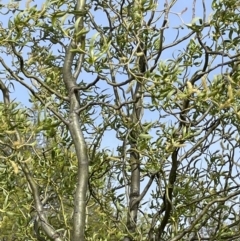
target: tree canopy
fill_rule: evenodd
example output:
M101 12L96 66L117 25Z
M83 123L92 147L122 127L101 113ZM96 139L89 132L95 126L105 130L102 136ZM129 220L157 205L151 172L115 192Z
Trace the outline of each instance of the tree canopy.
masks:
M240 118L240 72L239 68L240 58L240 5L238 0L189 1L179 0L160 1L150 0L45 0L37 2L27 0L0 4L0 87L1 91L0 116L0 240L78 241L117 240L129 241L240 240L239 138Z

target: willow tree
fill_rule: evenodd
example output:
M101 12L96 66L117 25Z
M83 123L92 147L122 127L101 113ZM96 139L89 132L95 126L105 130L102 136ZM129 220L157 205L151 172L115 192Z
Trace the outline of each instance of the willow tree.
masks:
M34 2L1 4L1 13L3 21L0 26L1 72L0 88L3 96L0 108L1 116L1 199L0 227L4 229L3 240L28 237L32 240L125 240L234 240L239 239L239 156L239 121L240 117L239 100L239 30L240 20L237 0L194 1L190 2L176 0L160 2L152 0L119 1L101 0L86 1L47 0L34 6ZM27 102L22 93L29 96Z

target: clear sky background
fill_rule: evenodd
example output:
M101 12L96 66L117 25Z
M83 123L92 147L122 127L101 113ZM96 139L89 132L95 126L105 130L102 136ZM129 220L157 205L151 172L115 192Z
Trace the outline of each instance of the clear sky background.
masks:
M193 16L192 1L181 0L177 0L177 1L173 8L169 16L169 22L170 28L165 31L165 44L172 42L176 36L176 32L171 27L177 27L181 25L187 24L191 22ZM12 89L13 93L12 92L12 97L20 101L25 105L29 105L28 99L29 99L28 95L28 91L20 86L15 82L15 90ZM23 0L18 2L6 0L1 0L0 4L4 5L11 4L19 4L20 9L24 9L27 3L31 2L31 6L37 5L40 8L43 2L46 2L42 0L33 0L35 1ZM203 13L202 0L196 0L196 17L203 18ZM107 24L106 18L101 15L99 11L94 12L94 16L98 23L103 25ZM173 53L171 48L170 51L164 51L162 56L162 60L171 58ZM4 19L0 19L4 26L6 26L9 18L13 19L10 12L9 14L5 15ZM206 1L207 18L211 12L211 1ZM186 27L180 32L179 37L184 36L188 31ZM186 42L184 42L180 45L178 45L176 51L180 48L186 47ZM159 1L159 9L162 9L163 1ZM0 12L6 12L6 8ZM162 21L160 20L158 24L161 25ZM11 62L11 58L9 58L9 65ZM4 78L4 75L0 75L0 77ZM80 75L80 79L85 77ZM180 13L186 10L183 14ZM1 72L1 65L0 70ZM6 58L6 56L3 57Z
M169 28L165 30L165 38L164 45L171 43L176 39L177 31L173 28L179 27L180 25L184 27L179 33L178 39L186 35L190 31L185 25L190 23L194 17L204 18L203 13L203 9L202 0L196 0L195 10L193 8L193 1L178 0L174 6L169 14ZM20 85L15 81L13 81L14 85L14 88L12 88L12 99L19 101L25 106L30 106L29 99L29 91ZM189 42L189 38L187 40L176 46L176 48L170 48L163 52L160 60L164 60L171 59L175 55L179 54L179 50L184 50ZM111 144L112 142L115 149L117 140L114 132L106 132L103 138L102 147L107 147L110 149L112 148ZM96 20L96 22L103 26L108 24L106 17L99 11L94 11L93 15ZM145 110L143 121L153 121L159 118L159 113L156 113ZM29 0L23 0L17 3L13 1L3 0L1 2L3 5L11 3L15 4L19 4L19 9L25 9L28 2L29 4ZM211 6L212 1L205 1L206 6L206 18L209 19L212 11ZM9 19L13 19L12 12L6 15L1 15L6 17L0 20L6 27ZM41 0L36 0L31 2L30 6L38 5L39 10L45 1ZM157 10L161 11L163 9L163 5L165 1L157 1L159 2ZM12 60L11 56L4 56L3 57L10 66ZM104 82L100 82L99 87L103 89L106 88L110 88ZM81 73L79 79L89 78L89 76L85 73ZM157 24L157 28L161 26L163 19L160 19ZM90 31L88 35L90 38L94 33L94 31ZM119 81L123 81L125 77L118 76ZM190 76L195 70L194 67L189 71L191 72ZM4 78L4 73L0 74L0 78ZM52 51L57 51L56 46ZM6 9L4 9L0 12L6 12ZM172 121L171 118L165 121ZM0 65L0 71L3 69ZM193 16L194 10L195 12L195 16ZM112 89L110 91L112 94Z
M186 35L190 31L185 25L191 23L193 16L193 5L191 0L177 0L177 2L170 12L169 17L169 28L165 32L165 40L164 45L168 44L173 42L176 37L177 32L173 28L178 27L181 25L184 27L179 33L178 39ZM30 106L29 99L29 92L24 88L14 81L14 90L12 87L12 99L19 101L25 106ZM116 149L118 141L115 136L116 134L110 131L104 135L102 143L102 147L106 147L111 150L112 148ZM171 48L163 53L161 59L163 60L172 59L173 54L177 54L179 50L185 49L189 39L177 45L176 49ZM154 113L149 111L145 111L143 119L145 121L153 121L159 118L159 113ZM202 0L196 0L196 8L195 17L203 18L203 9ZM108 24L105 17L98 11L94 12L94 16L98 23L103 26ZM206 17L208 20L212 13L211 5L212 1L205 0L206 8ZM9 18L13 18L10 13L5 16L4 14L5 18L0 20L4 26L8 26L7 25ZM35 0L30 4L32 5L38 4L39 9L44 1L40 0ZM22 0L19 4L20 8L24 9L26 5L27 0ZM4 56L0 55L6 60L9 65L11 65L11 57L7 56ZM80 80L90 76L84 73L80 75ZM159 0L159 10L163 9L163 1ZM102 83L98 86L103 89L106 88L106 84ZM7 0L2 0L0 4L6 4L10 2ZM159 20L157 26L161 26L163 20ZM176 121L168 117L165 121ZM219 74L218 70L211 75ZM0 78L4 78L4 74L0 74ZM193 73L196 69L192 68L191 73ZM89 36L95 34L90 31ZM222 61L218 57L217 61ZM0 71L3 69L0 65ZM215 146L216 150L219 146ZM150 196L146 196L146 200L147 198ZM2 10L3 13L5 10ZM54 49L55 52L57 49Z
M179 33L178 39L186 35L190 31L185 25L190 23L194 17L204 18L203 13L203 9L202 0L196 0L195 10L193 9L193 1L177 0L169 15L169 28L165 30L165 38L164 45L168 44L173 42L176 37L177 31L173 28L179 27L180 25L184 27ZM29 99L29 91L27 90L15 81L13 81L14 85L14 88L12 88L12 100L15 99L23 104L23 106L30 106ZM116 148L118 141L115 136L116 134L113 132L109 131L104 134L104 137L102 143L102 147L110 149ZM170 48L162 53L161 60L171 59L173 55L177 55L179 51L185 49L189 39L177 45L176 49ZM108 24L106 17L99 11L94 11L93 14L94 17L99 24L103 26ZM145 110L143 121L153 121L159 118L159 113L156 113ZM26 0L23 0L17 3L13 1L2 0L0 4L9 4L7 3L19 4L19 9L26 9L26 4L30 1ZM212 12L211 5L211 1L205 1L206 6L206 18L208 19ZM0 20L6 27L9 19L13 19L12 12L6 15L1 15L6 17ZM37 5L39 9L45 1L41 0L36 0L31 2L30 6ZM9 56L2 56L11 67L12 58ZM102 89L109 88L104 82L99 82L101 83L97 85ZM85 73L81 73L79 79L86 79L90 77ZM160 12L163 8L164 1L159 1L158 9ZM163 19L160 19L157 24L157 28L161 26ZM174 121L168 117L163 121L170 122ZM123 81L125 77L118 76L119 81ZM95 33L91 30L88 35L90 37ZM191 71L192 73L196 70L193 67ZM0 77L4 77L4 74L0 74ZM193 10L195 12L195 16L193 16ZM57 51L56 47L52 51ZM5 8L2 12L6 12ZM0 72L2 69L0 65ZM149 133L153 135L155 133ZM112 94L112 89L110 91Z

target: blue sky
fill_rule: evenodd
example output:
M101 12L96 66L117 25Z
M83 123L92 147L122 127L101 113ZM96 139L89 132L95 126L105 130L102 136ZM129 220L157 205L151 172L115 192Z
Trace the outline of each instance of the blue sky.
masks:
M170 28L165 31L165 40L164 45L172 42L176 37L176 31L172 31L174 27L184 26L184 29L181 30L179 34L179 38L186 35L190 30L184 25L191 23L193 15L192 1L186 0L177 0L176 5L172 9L169 15L169 24ZM25 106L29 106L29 95L27 90L15 82L14 83L15 87L12 91L12 99L15 99L21 102ZM110 149L115 149L116 152L117 143L119 143L113 132L109 131L104 136L102 143L102 147L106 147ZM184 49L189 41L189 38L188 40L177 46L176 49L171 48L165 51L162 56L162 60L166 60L172 58L173 52L177 52ZM159 118L159 113L153 113L149 111L146 111L143 120L146 121L153 121ZM202 0L198 0L196 6L196 17L203 18L203 11ZM107 24L105 19L98 11L94 12L94 16L98 21L98 23L103 25ZM206 16L207 20L212 11L211 8L211 1L206 0L206 10L207 8ZM1 20L6 27L8 19L10 17L10 13L3 18ZM162 120L167 122L171 125L176 121L168 117ZM34 0L36 1L31 3L32 5L36 4L40 7L43 0ZM20 4L20 8L24 8L27 1L22 0L19 4ZM11 57L3 56L6 60L9 65L11 65ZM89 75L82 74L79 79L84 79L89 77ZM164 1L159 1L159 9L162 9L162 5ZM106 88L106 84L100 84L99 87ZM1 4L6 4L10 1L1 1ZM158 24L161 25L162 21L161 19ZM4 76L3 74L0 74L0 78ZM194 67L191 72L195 71ZM154 131L150 134L154 135ZM216 150L219 146L215 146ZM146 195L146 199L150 198ZM0 72L2 69L0 65ZM219 58L217 61L221 61ZM55 51L57 49L52 49Z
M190 30L184 25L191 23L193 16L193 10L192 1L178 0L174 6L169 14L169 28L165 32L165 40L164 45L174 42L173 41L176 37L177 32L172 29L181 25L184 27L179 33L178 39L186 35ZM12 89L12 99L19 101L25 106L29 106L29 91L27 90L15 81L14 82L14 89ZM105 133L102 143L102 147L112 148L116 148L118 142L115 136L115 133L109 131ZM171 59L173 54L177 54L179 50L183 50L186 46L190 39L178 45L175 49L171 48L163 52L161 59L164 60ZM159 118L159 113L150 112L146 110L142 121L147 121L151 122ZM195 17L203 18L203 11L202 0L196 1ZM98 11L93 13L95 18L100 25L107 25L107 21L105 17ZM211 12L211 1L206 1L206 13L207 19ZM7 26L8 19L12 17L10 12L2 21L5 26ZM28 0L22 0L19 4L20 9L24 9ZM35 1L36 2L31 2L31 6L37 4L39 9L44 1ZM82 73L79 79L86 79L90 76L85 73ZM11 57L7 56L3 56L6 58L6 62L11 66ZM103 89L108 87L105 83L101 82L98 86ZM158 11L163 8L163 1L159 1ZM173 122L174 120L168 117L169 118L163 121L169 122ZM6 0L0 2L3 4L6 4L10 2ZM162 20L161 18L157 24L158 25L162 25ZM89 37L95 33L89 31ZM124 80L123 77L119 76L121 80ZM57 51L56 47L53 51ZM5 75L0 75L1 78ZM94 77L89 77L92 79ZM150 133L153 135L155 133ZM112 93L112 90L109 92ZM1 65L0 68L1 71ZM194 69L191 70L194 71Z
M176 37L176 32L172 29L181 25L185 28L179 32L179 38L186 35L190 30L184 25L191 23L193 16L193 10L192 1L178 0L174 6L169 14L169 29L166 29L165 34L165 40L164 45L172 42ZM19 101L25 106L29 106L29 92L23 87L14 81L14 85L15 87L12 91L12 99ZM111 149L116 147L118 142L115 136L115 133L109 131L105 133L103 140L102 146ZM184 49L189 41L189 38L188 40L178 45L176 48L177 49L169 48L169 50L164 51L161 59L164 60L171 59L174 52L178 53L177 52ZM159 113L150 112L146 110L142 121L147 121L151 122L159 118ZM195 11L196 9L195 17L203 18L203 9L202 0L197 0ZM93 13L96 20L97 19L98 23L103 26L107 24L107 20L97 11ZM206 18L208 19L212 10L211 9L211 1L206 1ZM20 9L24 9L28 0L23 1L19 2ZM9 13L2 21L5 26L7 25L8 18L12 17ZM39 9L44 1L35 1L30 4L33 5L37 4ZM171 118L167 117L164 121L169 122L169 124L173 124L175 120ZM84 73L80 75L80 80L82 79L89 78L89 75ZM109 86L101 82L98 86L103 89ZM3 56L9 61L7 61L11 66L11 57ZM159 3L158 10L161 10L163 3ZM1 1L2 4L7 4L9 1ZM157 25L161 25L162 21L161 19ZM56 47L53 51L57 51ZM150 133L154 136L154 132ZM194 68L190 71L195 71ZM5 75L0 75L1 78ZM90 33L90 35L94 33ZM1 71L1 65L0 68Z
M166 40L165 38L165 44L172 42L176 38L176 33L173 32L172 27L179 27L177 26L190 23L192 19L192 1L178 0L177 1L169 15L169 24L171 27L165 31ZM25 105L29 105L28 99L29 99L28 95L28 91L22 87L14 81L15 88L12 91L12 98L16 99L20 101ZM27 3L31 2L30 5L32 6L36 5L40 8L44 1L40 0L34 1L24 0L17 2L5 0L1 0L1 4L5 5L10 4L19 4L20 9L24 9ZM107 20L98 11L94 12L94 16L100 24L105 25ZM198 0L196 6L196 17L202 18L202 0ZM164 51L163 56L162 54L162 59L168 59L172 57L173 51L171 47L170 51ZM1 19L2 23L6 26L9 18L12 18L11 13L8 14L3 16L5 17ZM206 1L207 16L209 16L211 9L211 1ZM179 37L183 36L189 31L185 27L184 30L181 30ZM180 48L186 46L186 42L177 47L176 51ZM11 58L5 56L3 57L9 59L8 63L10 64ZM162 3L159 3L159 9L162 9ZM85 78L84 75L80 75L81 80ZM159 24L163 23L160 19ZM185 12L182 15L181 12ZM162 0L158 2L163 2ZM2 77L4 75L0 75ZM1 66L0 69L1 72Z

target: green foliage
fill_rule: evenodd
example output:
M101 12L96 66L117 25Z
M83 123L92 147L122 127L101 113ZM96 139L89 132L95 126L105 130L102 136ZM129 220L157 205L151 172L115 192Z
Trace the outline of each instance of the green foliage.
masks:
M3 96L0 109L0 240L7 240L69 240L73 241L122 240L126 241L141 240L239 240L239 202L240 194L238 181L240 101L239 70L239 0L204 1L201 6L192 0L192 11L180 7L187 2L179 0L156 4L154 0L121 1L99 0L79 2L48 0L41 5L27 1L25 8L19 3L1 4L1 14L8 21L0 24L1 77L0 87ZM22 100L22 88L28 91L28 103ZM191 14L192 20L186 20Z

